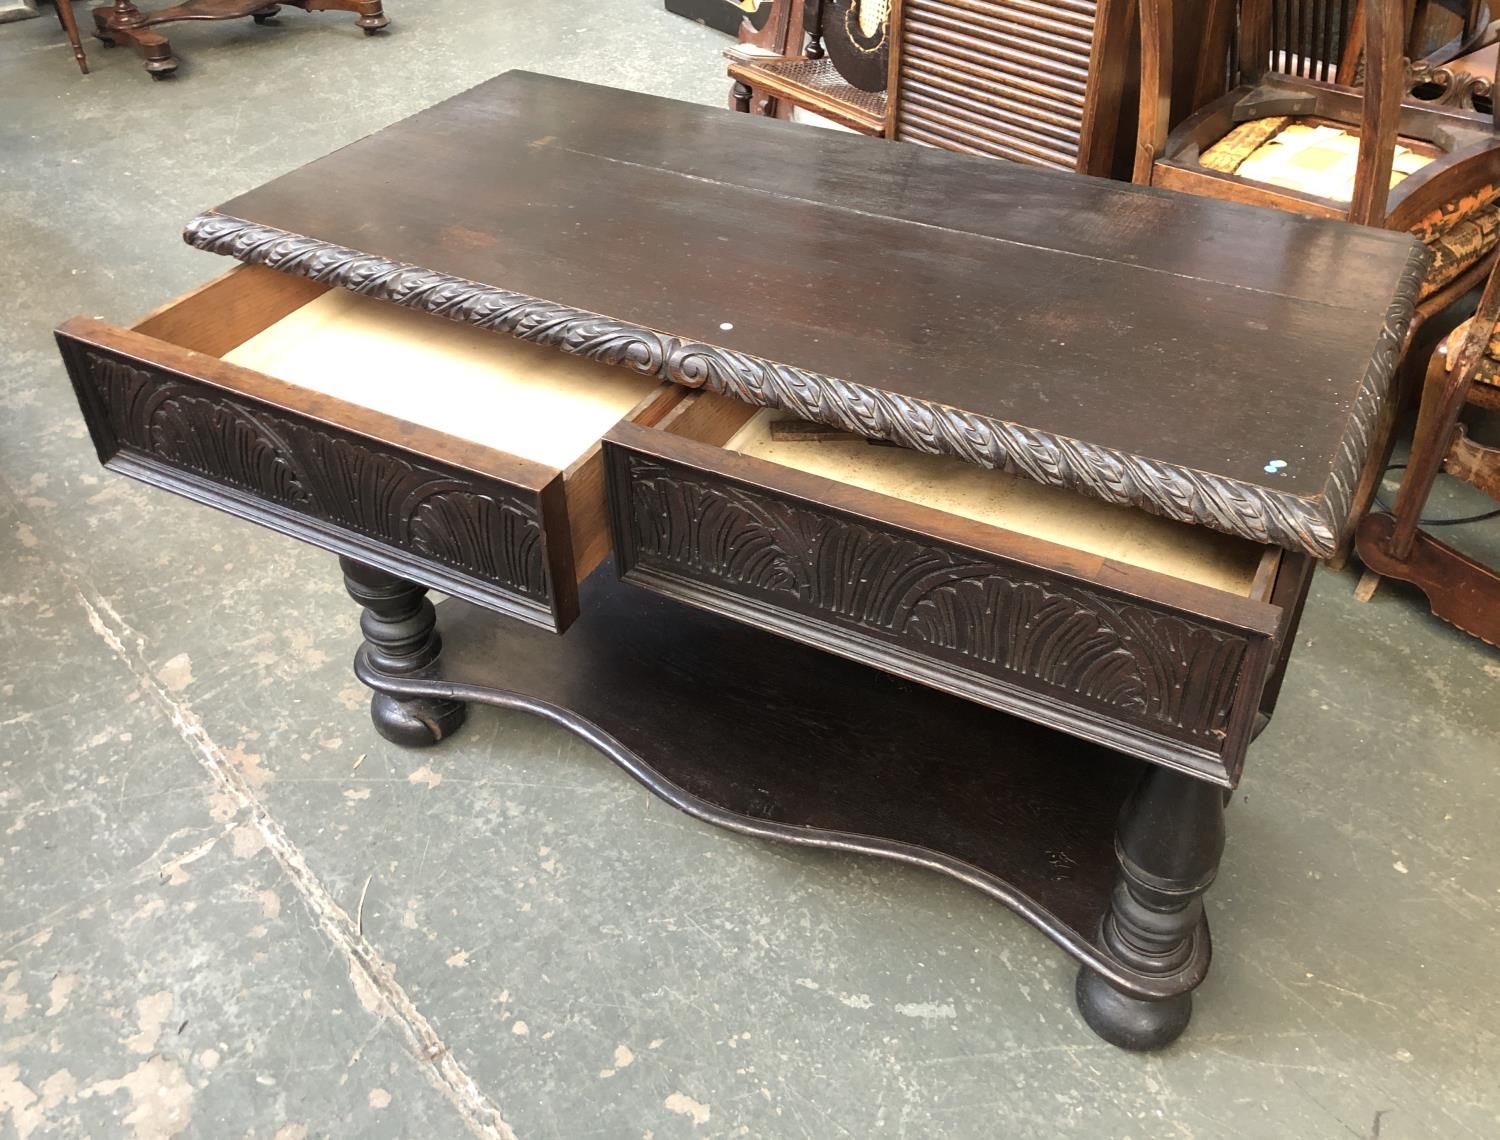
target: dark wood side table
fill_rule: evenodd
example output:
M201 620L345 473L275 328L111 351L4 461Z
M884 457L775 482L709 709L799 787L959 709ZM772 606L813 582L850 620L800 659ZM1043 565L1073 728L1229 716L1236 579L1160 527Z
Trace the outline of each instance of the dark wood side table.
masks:
M172 53L169 41L155 29L164 24L187 20L210 21L252 17L258 25L275 17L283 4L306 11L344 11L358 14L357 25L371 36L388 26L390 20L384 15L382 0L185 0L177 5L153 10L142 10L131 0L113 0L113 4L93 9L97 37L109 47L128 42L141 56L146 70L155 79L161 79L177 69L178 61Z
M101 461L118 471L336 552L362 616L357 666L382 735L418 747L456 731L471 702L525 709L577 732L674 805L744 833L895 858L956 876L1014 909L1080 962L1079 1007L1097 1033L1126 1048L1158 1048L1182 1033L1211 955L1202 904L1224 846L1224 800L1277 700L1315 560L1336 554L1427 259L1408 236L792 126L548 77L511 72L194 219L187 241L246 264L126 328L79 317L57 337ZM779 443L770 421L785 414L838 426L857 438L829 447ZM379 176L380 196L352 194Z

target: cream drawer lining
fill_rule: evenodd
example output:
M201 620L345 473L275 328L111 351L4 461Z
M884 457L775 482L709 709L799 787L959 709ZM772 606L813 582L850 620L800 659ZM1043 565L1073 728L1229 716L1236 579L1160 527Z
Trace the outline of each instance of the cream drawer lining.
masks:
M333 288L223 355L224 360L330 396L554 468L567 468L661 383L658 379L400 307Z
M749 420L725 445L727 449L848 484L1175 577L1249 598L1263 548L1242 539L1081 496L1061 488L1045 487L1023 478L981 468L954 457L927 454L896 447L873 446L864 441L777 442L770 437L770 423L788 418L785 412L766 408Z

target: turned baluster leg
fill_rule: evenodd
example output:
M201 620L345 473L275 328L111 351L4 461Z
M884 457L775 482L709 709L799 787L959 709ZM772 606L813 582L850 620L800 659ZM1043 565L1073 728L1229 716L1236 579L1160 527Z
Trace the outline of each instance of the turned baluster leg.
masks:
M69 42L77 64L82 74L88 75L89 71L86 58L72 5L72 0L56 0L56 12L63 30Z
M433 675L442 649L434 608L422 586L348 558L340 558L347 593L362 606L361 627L365 642L361 650L372 672L400 680ZM380 735L398 744L411 747L429 746L452 734L464 721L467 706L457 701L422 698L400 699L380 691L377 683L371 702L371 718Z
M1224 845L1223 790L1215 785L1165 769L1154 768L1146 774L1123 810L1115 842L1121 871L1100 933L1102 947L1123 966L1139 973L1165 978L1182 970L1195 957L1197 938L1204 937L1202 896L1215 877ZM1122 992L1086 966L1078 973L1077 1002L1085 1020L1104 1040L1126 1049L1147 1050L1169 1045L1185 1030L1192 1012L1191 991L1160 1001L1145 1001Z

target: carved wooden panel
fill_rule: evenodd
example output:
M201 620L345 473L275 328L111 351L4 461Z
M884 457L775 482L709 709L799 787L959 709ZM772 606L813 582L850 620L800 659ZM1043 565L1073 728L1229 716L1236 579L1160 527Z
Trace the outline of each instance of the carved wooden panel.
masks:
M121 454L194 475L249 498L335 528L358 539L416 557L490 589L471 591L482 597L498 591L529 604L533 619L553 611L553 592L547 567L540 503L535 493L436 463L362 437L218 391L80 344L63 344L96 443L106 463Z
M777 362L354 250L210 211L191 221L183 236L192 246L578 355L763 406L925 452L954 455L981 466L1015 472L1044 485L1065 487L1107 502L1132 505L1163 516L1327 558L1339 551L1342 530L1414 311L1415 300L1431 256L1414 241L1321 497L1313 501L1254 484L969 412L937 402Z
M626 573L691 580L857 636L972 672L1215 754L1225 750L1241 684L1254 681L1261 659L1257 637L987 555L863 523L813 504L723 480L688 467L628 452L612 458L618 555Z

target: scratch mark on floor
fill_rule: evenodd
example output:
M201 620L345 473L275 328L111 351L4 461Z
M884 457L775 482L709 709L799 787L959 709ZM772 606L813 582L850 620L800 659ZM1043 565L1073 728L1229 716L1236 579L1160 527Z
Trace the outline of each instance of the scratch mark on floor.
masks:
M263 842L305 904L332 949L347 961L351 980L363 1002L386 1018L402 1035L429 1081L451 1102L472 1134L485 1140L516 1140L515 1134L503 1118L499 1106L478 1087L394 977L393 969L358 931L353 920L308 865L302 852L259 800L245 776L225 750L214 741L191 708L158 679L145 658L144 641L101 596L92 599L76 581L69 583L93 630L137 680L142 690L166 712L177 732L194 753L221 793L247 814Z

